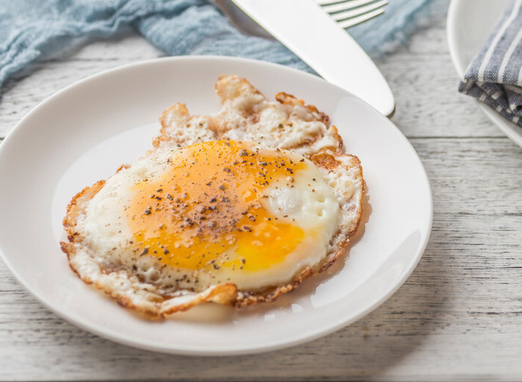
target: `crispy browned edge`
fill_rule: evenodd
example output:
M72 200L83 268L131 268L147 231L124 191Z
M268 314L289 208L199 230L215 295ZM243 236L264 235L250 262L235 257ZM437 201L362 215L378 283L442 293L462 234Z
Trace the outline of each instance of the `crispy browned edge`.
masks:
M364 187L359 202L361 206L357 216L356 223L347 235L345 240L339 243L338 249L319 269L315 271L310 267L305 268L294 280L294 281L286 285L268 289L265 292L258 295L247 295L243 300L237 300L234 306L241 308L251 305L263 302L273 302L281 295L292 291L298 287L304 280L314 275L325 271L344 253L346 248L349 244L350 239L356 232L360 224L362 213L362 197L364 193ZM359 167L361 179L362 177L362 170L359 159L352 155L347 155L357 162L355 163ZM312 157L311 160L319 167L325 168L324 166L317 162ZM341 164L332 157L333 161L337 162L337 166ZM327 169L331 169L333 167L326 167ZM365 184L363 180L363 188Z
M159 136L155 137L153 140L153 147L156 148L160 147L161 142L170 140L170 138L167 129L167 118L170 113L176 110L180 116L189 117L190 114L185 104L181 103L177 103L165 109L159 119L161 125L160 132Z
M67 208L67 212L63 222L64 227L68 235L69 242L61 242L61 249L67 256L70 267L74 273L87 284L93 286L102 291L115 300L120 306L131 309L141 314L150 319L160 319L173 313L185 311L200 303L208 301L213 301L225 305L229 305L233 304L237 296L237 285L230 283L219 285L206 295L199 296L193 300L186 303L174 306L164 311L159 309L153 310L144 309L133 304L130 298L123 296L113 296L111 293L95 283L86 276L80 275L71 263L71 256L76 256L76 248L74 243L84 240L81 236L75 229L77 223L77 219L85 211L86 203L100 191L106 182L103 180L97 182L92 186L84 188L83 190L73 197ZM161 302L170 298L163 296L156 302ZM126 167L122 165L119 170Z
M116 300L119 305L136 311L151 319L157 319L181 311L185 311L202 302L211 301L240 308L264 302L272 302L282 295L290 292L297 288L304 280L316 274L324 272L343 254L351 238L357 230L362 216L362 199L365 189L365 184L363 180L363 191L360 196L359 205L361 206L355 224L346 236L346 240L340 242L338 249L316 272L310 267L305 268L292 282L286 285L270 288L255 294L244 292L242 298L237 299L237 287L233 283L225 284L212 291L211 295L201 301L195 301L180 305L161 313L141 309L137 307L127 298L120 296L116 298L104 290L108 295ZM85 188L74 197L68 206L66 215L63 221L64 227L68 235L69 243L61 242L61 248L67 255L71 269L87 284L92 284L91 280L86 277L82 277L71 265L70 258L76 251L73 243L83 240L79 233L75 231L76 220L83 208L78 203L88 196L86 202L99 192L105 183L104 179L97 182L92 186ZM343 142L336 127L332 124L333 133L338 145L336 151L322 150L315 154L309 159L317 166L327 170L331 170L342 164L334 158L341 156L349 156L359 168L359 176L363 179L362 172L359 159L353 155L343 153ZM329 117L312 105L306 105L304 101L284 92L280 92L275 97L278 102L289 105L300 105L305 107L312 113L318 115L321 122L328 123ZM167 113L171 111L175 105L164 111L160 119L162 123L161 135L153 141L155 148L161 139L166 136L165 127L163 122ZM164 301L170 299L170 296L162 296ZM117 171L127 167L123 165ZM186 110L185 105L179 105ZM99 290L104 289L95 285Z
M69 242L60 242L62 251L67 255L70 268L85 282L92 285L92 281L86 277L82 278L80 274L72 267L70 259L71 259L71 255L76 255L75 250L74 243L82 240L80 233L76 232L75 229L77 222L77 218L84 209L79 206L79 201L84 198L89 198L85 201L92 199L103 187L105 183L105 180L100 180L93 185L85 188L73 197L73 198L67 207L66 215L63 220L63 223Z

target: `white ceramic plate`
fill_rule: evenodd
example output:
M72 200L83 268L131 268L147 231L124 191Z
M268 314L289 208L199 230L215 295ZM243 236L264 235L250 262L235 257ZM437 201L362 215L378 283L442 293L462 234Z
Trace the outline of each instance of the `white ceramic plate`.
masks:
M54 95L30 112L15 128L0 147L0 247L4 261L19 281L38 299L57 314L85 329L109 339L136 347L163 352L204 355L245 354L275 349L308 341L336 330L362 317L390 297L407 278L421 257L429 237L432 218L432 203L429 182L421 162L409 142L391 122L367 105L345 91L314 76L281 66L250 60L210 57L187 57L162 59L121 67L83 80ZM214 94L214 84L220 73L244 75L269 98L282 90L300 97L329 114L343 137L348 151L361 158L369 196L359 237L354 240L349 257L342 258L328 273L307 281L298 291L284 296L275 303L256 306L241 310L206 304L162 322L148 322L137 317L86 285L74 275L58 245L64 238L60 224L68 201L82 188L110 175L123 163L131 163L151 147L151 138L158 133L157 118L165 108L176 102L186 102L192 113L214 113L219 107L218 97Z
M448 11L447 30L447 35L450 53L455 67L460 77L462 76L474 57L486 42L492 31L496 23L508 5L509 0L452 0ZM492 108L480 102L475 100L478 105L491 120L513 141L517 144L522 147L522 128L504 118Z

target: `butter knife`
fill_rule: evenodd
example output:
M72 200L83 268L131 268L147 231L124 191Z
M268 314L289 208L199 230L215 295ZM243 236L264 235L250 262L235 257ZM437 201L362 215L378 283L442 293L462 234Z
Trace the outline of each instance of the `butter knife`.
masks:
M312 0L232 0L238 7L272 35L291 50L326 80L341 87L365 101L386 116L391 117L395 110L395 101L389 86L377 67L364 51L346 31L339 27L335 21Z

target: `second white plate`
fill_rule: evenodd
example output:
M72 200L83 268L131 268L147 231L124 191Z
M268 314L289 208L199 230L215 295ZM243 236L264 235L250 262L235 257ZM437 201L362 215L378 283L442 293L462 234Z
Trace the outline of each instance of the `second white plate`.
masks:
M172 353L206 355L243 354L275 349L308 341L336 330L362 317L387 299L407 278L421 257L430 235L432 216L432 203L429 182L421 162L409 142L391 122L359 99L317 77L281 66L249 60L211 57L186 57L161 59L123 67L94 76L66 88L37 107L18 124L0 147L0 228L0 251L6 264L21 283L46 306L64 318L98 335L139 348ZM220 106L213 88L220 73L243 75L270 98L280 91L286 91L304 99L330 115L343 137L348 152L355 154L361 159L368 188L364 219L349 251L327 274L307 280L298 291L284 296L276 302L238 310L207 304L162 322L149 322L137 317L86 285L69 268L65 256L59 248L59 241L64 239L62 221L67 203L82 188L110 175L123 163L131 163L146 152L159 128L157 118L165 108L176 102L185 102L192 113L214 113Z
M450 53L455 67L460 77L462 77L471 61L483 46L492 32L496 23L508 5L509 0L453 0L450 5L448 13L447 26L447 34ZM504 118L492 108L481 102L475 101L485 114L515 143L522 147L522 127L515 124Z

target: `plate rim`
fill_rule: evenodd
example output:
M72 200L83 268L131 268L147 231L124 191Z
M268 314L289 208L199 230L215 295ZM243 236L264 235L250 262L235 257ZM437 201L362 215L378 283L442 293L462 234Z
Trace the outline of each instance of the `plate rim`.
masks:
M466 0L452 0L448 9L446 37L448 44L449 50L453 65L459 77L462 77L467 67L465 63L463 63L460 55L459 54L458 44L455 31L460 18L462 5ZM473 98L474 102L499 129L511 140L520 147L522 147L522 127L519 126L504 118L491 107Z
M368 307L349 319L339 319L325 329L318 330L312 334L304 334L290 341L283 341L253 348L249 347L241 347L230 350L203 350L196 348L168 348L155 345L146 341L136 342L119 335L115 335L109 330L92 323L86 322L76 314L67 313L66 309L61 310L59 306L55 306L36 290L30 286L11 263L8 256L4 252L0 242L0 257L15 279L40 303L63 319L87 331L109 340L135 348L163 353L194 356L230 356L262 353L295 346L321 338L353 323L376 309L393 295L404 283L415 269L425 251L431 235L433 220L433 198L430 181L424 166L414 147L394 123L389 120L359 98L347 91L314 75L286 66L259 60L233 57L217 56L195 56L165 57L130 63L99 72L79 80L67 86L48 97L30 110L13 128L7 135L0 146L0 160L7 145L23 128L23 122L35 112L57 97L71 89L102 76L106 75L132 67L145 66L161 61L219 60L232 62L265 66L275 70L284 70L296 73L315 81L323 81L369 106L373 113L386 120L395 128L396 132L411 149L422 171L423 179L427 186L429 206L429 215L424 240L419 245L417 253L410 260L410 266L394 286Z

